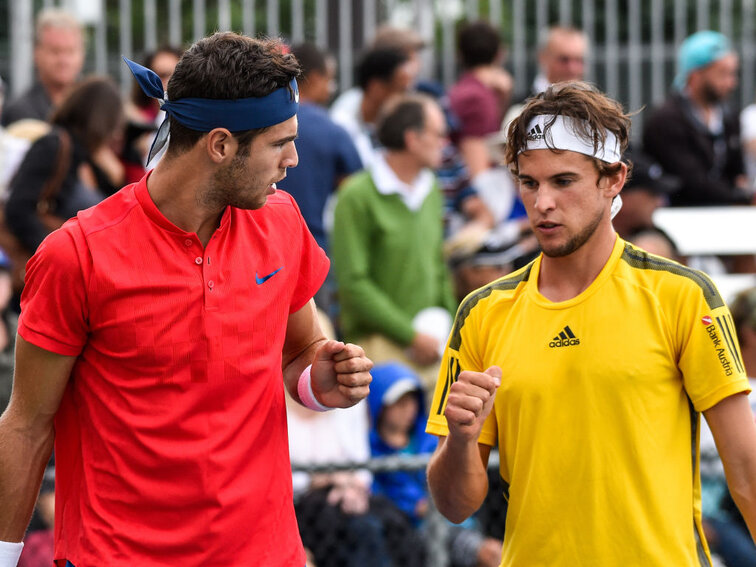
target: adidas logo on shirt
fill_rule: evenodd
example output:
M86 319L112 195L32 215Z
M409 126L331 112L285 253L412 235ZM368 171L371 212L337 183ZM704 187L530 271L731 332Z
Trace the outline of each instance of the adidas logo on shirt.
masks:
M569 326L565 326L563 330L559 334L553 338L549 344L550 349L551 348L565 347L579 345L580 341L574 334Z
M527 136L528 140L533 140L533 141L542 139L544 136L539 124L537 124L528 132Z

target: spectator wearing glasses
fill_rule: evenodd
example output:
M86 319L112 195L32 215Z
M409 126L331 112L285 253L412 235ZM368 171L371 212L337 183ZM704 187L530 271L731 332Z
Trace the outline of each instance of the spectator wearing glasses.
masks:
M574 27L557 25L544 29L540 34L538 44L538 64L539 70L528 92L519 92L504 118L502 131L506 131L506 126L519 114L523 107L526 99L544 91L550 86L555 83L567 81L580 81L584 79L585 69L585 62L589 52L589 43L587 35L581 30Z
M431 171L439 165L445 140L446 124L442 111L434 100L424 95L406 95L389 103L378 120L377 137L385 149L366 170L347 179L340 188L335 209L331 248L334 270L338 284L343 334L349 340L360 338L364 350L376 361L394 360L410 365L430 387L437 374L441 345L437 337L416 329L413 321L420 312L433 307L453 313L456 307L449 274L442 256L442 214L443 200L437 180Z
M37 81L25 92L17 98L8 102L3 111L0 123L5 126L22 119L46 120L53 109L62 102L69 89L77 80L83 67L85 53L84 38L81 24L68 12L53 7L40 11L36 24L34 52L34 61L37 73Z

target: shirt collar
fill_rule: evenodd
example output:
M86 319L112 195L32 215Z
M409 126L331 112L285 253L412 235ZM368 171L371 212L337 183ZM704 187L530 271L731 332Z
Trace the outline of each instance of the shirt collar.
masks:
M147 187L147 181L153 170L149 170L134 186L133 190L136 198L144 212L150 220L163 229L180 237L185 238L194 236L196 237L195 233L190 233L178 227L164 216L152 199ZM227 231L231 221L232 207L226 206L221 216L219 226L216 232Z
M418 210L432 189L434 180L433 173L427 168L420 171L411 184L406 183L398 178L386 161L384 152L378 152L370 168L371 176L378 192L384 195L397 194L411 211Z
M690 96L687 86L682 92L683 97L687 102L693 116L699 123L702 126L714 136L721 135L724 130L724 106L721 104L713 104L711 110L708 122L700 108L695 104Z

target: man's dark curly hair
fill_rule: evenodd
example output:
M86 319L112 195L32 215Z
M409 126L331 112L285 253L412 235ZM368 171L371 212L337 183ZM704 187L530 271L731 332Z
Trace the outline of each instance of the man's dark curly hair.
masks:
M615 135L620 145L620 151L623 155L628 147L631 122L630 115L625 113L620 103L610 98L588 83L576 81L555 84L529 100L518 117L511 122L508 129L505 151L505 161L515 176L519 173L517 160L518 154L527 147L528 137L527 127L533 118L540 115L556 115L570 117L576 120L576 134L591 143L596 151L605 143L605 132L611 132ZM609 164L596 158L592 158L600 178L616 173L620 166L619 163ZM553 121L545 123L544 134L547 146L550 140L549 131ZM628 170L628 180L633 165L625 159Z
M287 87L292 79L300 75L300 67L295 57L287 51L278 39L255 39L231 32L220 32L199 40L184 53L176 67L167 87L168 100L178 100L183 98L234 99L265 96L282 87ZM170 141L167 155L177 155L190 149L206 133L188 129L170 116ZM239 143L241 155L248 150L253 138L266 129L262 128L233 133Z

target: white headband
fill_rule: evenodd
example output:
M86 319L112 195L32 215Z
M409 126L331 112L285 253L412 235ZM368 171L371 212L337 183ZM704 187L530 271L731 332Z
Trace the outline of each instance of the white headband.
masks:
M575 126L580 120L558 115L538 115L533 118L528 125L527 144L521 152L538 149L565 150L577 152L613 164L621 159L620 147L616 137L611 131L605 131L605 143L596 150L593 144L578 134L578 130ZM544 134L546 123L550 123L548 133ZM590 127L586 124L586 130L591 131Z
M605 141L604 145L595 150L592 144L576 133L575 123L578 119L557 115L538 115L533 118L528 125L528 131L526 147L520 152L538 149L552 149L573 151L602 160L608 163L615 163L621 159L620 147L615 135L609 131L605 131ZM622 199L618 193L612 201L610 216L613 219L622 207ZM548 133L549 143L546 143L545 124L552 121ZM587 126L585 130L591 130Z

